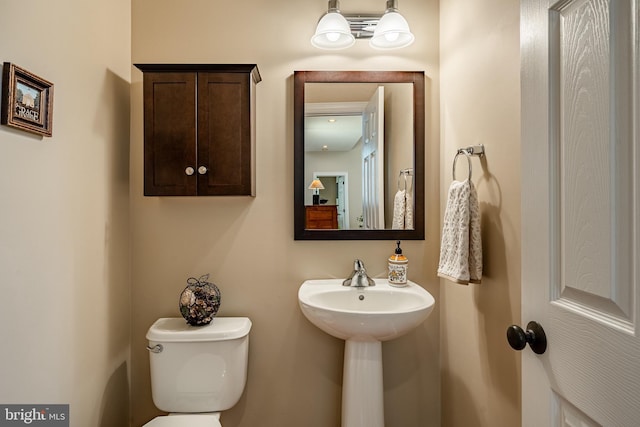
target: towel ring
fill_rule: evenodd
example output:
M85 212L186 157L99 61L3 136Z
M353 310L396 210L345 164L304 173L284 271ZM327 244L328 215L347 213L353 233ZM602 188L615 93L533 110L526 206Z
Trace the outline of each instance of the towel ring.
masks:
M402 174L402 172L398 177L398 181L397 185L399 191L400 190L402 189L406 191L407 187L407 178L406 174ZM405 187L401 188L401 179L404 178L404 186Z
M471 161L470 156L467 152L463 150L459 150L455 156L454 158L453 165L453 179L455 182L456 176L456 165L458 157L462 154L465 155L466 158L468 162L468 180L471 180L472 176L472 165Z
M412 188L412 182L411 178L406 178L412 176L412 169L408 168L410 169L405 169L401 170L398 176L397 186L399 191L401 188L401 179L404 178L404 190L408 192L408 188Z

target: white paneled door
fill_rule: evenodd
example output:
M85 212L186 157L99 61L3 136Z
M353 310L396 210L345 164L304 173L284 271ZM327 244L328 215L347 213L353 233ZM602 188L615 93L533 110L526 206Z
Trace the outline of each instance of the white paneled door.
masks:
M536 354L527 347L522 353L522 399L524 427L595 426L627 427L640 426L640 193L639 98L640 82L638 72L638 1L628 0L521 0L522 120L522 327L535 320L544 328L548 344L544 354Z
M385 229L384 214L384 100L384 87L380 85L374 93L368 103L363 114L363 122L362 166L362 181L363 225L365 229Z

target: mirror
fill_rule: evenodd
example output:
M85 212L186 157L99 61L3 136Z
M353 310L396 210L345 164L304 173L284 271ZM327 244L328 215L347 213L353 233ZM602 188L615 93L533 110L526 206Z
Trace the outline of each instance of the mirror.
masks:
M354 240L391 239L424 240L424 149L425 127L425 85L423 72L395 71L356 72L350 71L295 71L294 76L294 232L295 240Z

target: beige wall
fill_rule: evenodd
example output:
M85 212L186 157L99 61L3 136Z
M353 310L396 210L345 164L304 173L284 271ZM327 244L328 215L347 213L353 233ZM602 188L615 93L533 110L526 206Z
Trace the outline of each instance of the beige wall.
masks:
M34 0L27 2L2 2L0 16L0 60L15 63L54 83L53 138L46 138L0 126L0 291L2 302L0 315L0 403L33 404L69 403L71 412L71 426L125 426L128 418L128 367L130 334L129 275L129 185L128 181L130 45L130 4L129 0L61 1Z
M396 84L385 87L385 140L389 142L385 144L385 163L389 165L387 175L385 201L385 220L386 227L391 227L393 223L394 209L394 200L397 192L401 189L407 189L412 196L414 176L404 175L400 176L400 171L413 167L412 161L413 157L413 95L410 84Z
M158 413L150 399L145 331L158 316L177 316L177 297L187 277L208 272L223 291L222 316L246 315L252 318L249 384L239 405L224 415L225 426L328 426L339 425L342 343L317 330L304 319L297 306L296 289L305 278L346 276L354 257L362 257L373 276L383 276L393 242L297 242L293 240L292 185L293 170L292 71L307 69L396 69L425 70L427 77L427 240L402 244L411 261L409 275L436 296L437 309L426 323L411 334L384 345L386 424L398 426L519 426L519 357L505 345L504 328L519 320L520 262L518 4L510 1L403 0L399 7L409 18L417 40L412 47L389 54L373 51L362 41L348 51L328 53L314 49L308 43L315 22L326 9L326 2L249 1L218 4L197 0L188 7L168 0L100 1L96 2L35 0L28 3L5 3L0 14L1 60L16 63L55 83L54 137L44 139L0 125L0 191L4 208L0 213L0 285L5 303L1 312L0 403L70 403L73 427L126 425L129 394L127 375L131 371L132 426L139 426ZM142 198L142 118L141 73L130 66L130 55L134 62L258 63L264 81L258 85L258 194L257 198ZM487 159L474 159L474 178L481 202L485 261L484 284L466 287L435 279L441 219L455 148L476 143L487 145ZM342 5L345 12L378 12L367 0L353 0ZM29 16L29 31L24 31L24 16Z
M519 3L508 0L486 0L479 2L460 0L442 0L440 4L441 126L441 207L445 206L446 192L451 180L451 166L457 148L480 143L485 145L487 154L484 160L473 158L473 180L477 187L480 202L484 259L484 283L466 287L442 280L441 289L442 425L448 427L511 427L520 425L520 356L506 345L505 333L507 326L520 321L520 164ZM466 160L461 158L457 167L458 178L462 179L467 171Z
M133 314L132 357L133 426L137 427L159 413L151 401L145 331L157 317L178 316L177 299L188 277L208 273L223 292L220 316L249 316L252 320L248 384L240 404L222 415L224 426L323 427L339 425L342 371L343 343L318 330L303 317L297 305L297 288L307 278L344 277L350 272L354 257L362 257L370 273L381 278L386 272L386 260L396 246L390 241L305 242L293 240L293 70L350 70L385 69L424 70L429 79L427 86L427 190L427 241L403 242L404 252L410 259L410 278L425 286L439 300L438 283L435 274L439 230L438 143L438 0L402 0L401 8L411 19L417 42L408 49L387 54L372 50L362 41L346 52L326 52L315 49L308 43L318 18L326 11L327 1L270 1L250 0L225 3L197 0L184 3L166 0L136 0L132 2L132 57L134 63L257 63L263 80L257 87L257 198L143 198L142 193L142 73L132 69L131 157L132 293ZM440 426L439 315L437 309L426 324L404 337L384 345L386 425L409 427ZM353 0L342 4L344 12L382 12L384 1Z

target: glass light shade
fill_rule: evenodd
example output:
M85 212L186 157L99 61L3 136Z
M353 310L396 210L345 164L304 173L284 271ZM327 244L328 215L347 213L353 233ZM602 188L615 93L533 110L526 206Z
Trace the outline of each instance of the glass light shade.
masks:
M404 17L399 12L386 12L381 18L370 41L370 46L377 49L395 49L408 46L414 42L415 37L411 32L408 24Z
M322 17L318 23L315 33L311 40L312 45L321 49L334 49L334 50L347 48L351 46L355 43L355 37L351 34L351 30L349 24L342 14L334 11L330 11Z

